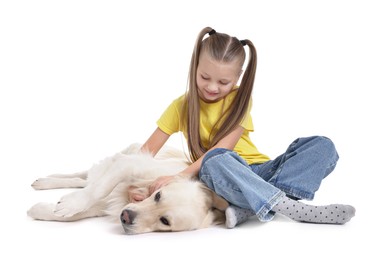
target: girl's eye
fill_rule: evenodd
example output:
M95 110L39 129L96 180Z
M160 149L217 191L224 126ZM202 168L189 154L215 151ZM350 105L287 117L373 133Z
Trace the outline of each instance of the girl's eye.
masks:
M225 85L229 84L229 82L222 82L221 80L220 84Z
M201 78L204 80L208 80L209 78L202 75L201 74Z

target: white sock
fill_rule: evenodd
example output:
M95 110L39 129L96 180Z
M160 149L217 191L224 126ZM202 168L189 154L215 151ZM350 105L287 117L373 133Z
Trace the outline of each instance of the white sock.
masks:
M244 222L250 217L254 215L255 215L254 211L247 209L237 207L233 205L231 205L226 209L225 213L226 217L226 223L225 223L227 228L233 228L238 225Z

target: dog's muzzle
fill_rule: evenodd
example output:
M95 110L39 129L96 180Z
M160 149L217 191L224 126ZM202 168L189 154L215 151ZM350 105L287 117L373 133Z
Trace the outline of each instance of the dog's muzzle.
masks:
M128 209L124 209L121 214L120 216L121 224L122 222L123 226L132 225L136 216L137 216L137 213L133 211Z

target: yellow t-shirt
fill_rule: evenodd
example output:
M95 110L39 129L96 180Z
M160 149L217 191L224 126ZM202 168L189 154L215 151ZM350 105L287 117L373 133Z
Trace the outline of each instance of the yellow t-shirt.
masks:
M230 105L232 103L237 91L233 91L223 99L214 103L207 103L200 99L200 135L202 143L205 147L208 147L210 134L212 129L223 113ZM254 131L252 119L250 113L250 107L248 111L240 125L244 128L244 132L233 150L246 160L248 164L268 162L269 157L260 153L249 137L249 132ZM185 138L187 138L187 133L186 129L182 129L182 121L181 114L183 102L185 98L184 94L171 103L157 122L158 127L164 132L169 135L181 131L183 132Z

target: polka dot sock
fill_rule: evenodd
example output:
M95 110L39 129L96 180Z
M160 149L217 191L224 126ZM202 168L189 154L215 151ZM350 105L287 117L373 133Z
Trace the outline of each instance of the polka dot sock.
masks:
M287 197L283 197L283 198L277 205L273 207L272 211L286 216L293 220L303 222L317 223L334 224L343 224L349 221L355 214L355 208L349 205L338 204L334 204L323 206L316 206L310 205L291 199Z
M238 225L244 222L250 217L256 214L251 210L237 207L233 205L232 205L228 207L225 212L226 218L226 223L225 223L227 228L233 228Z

